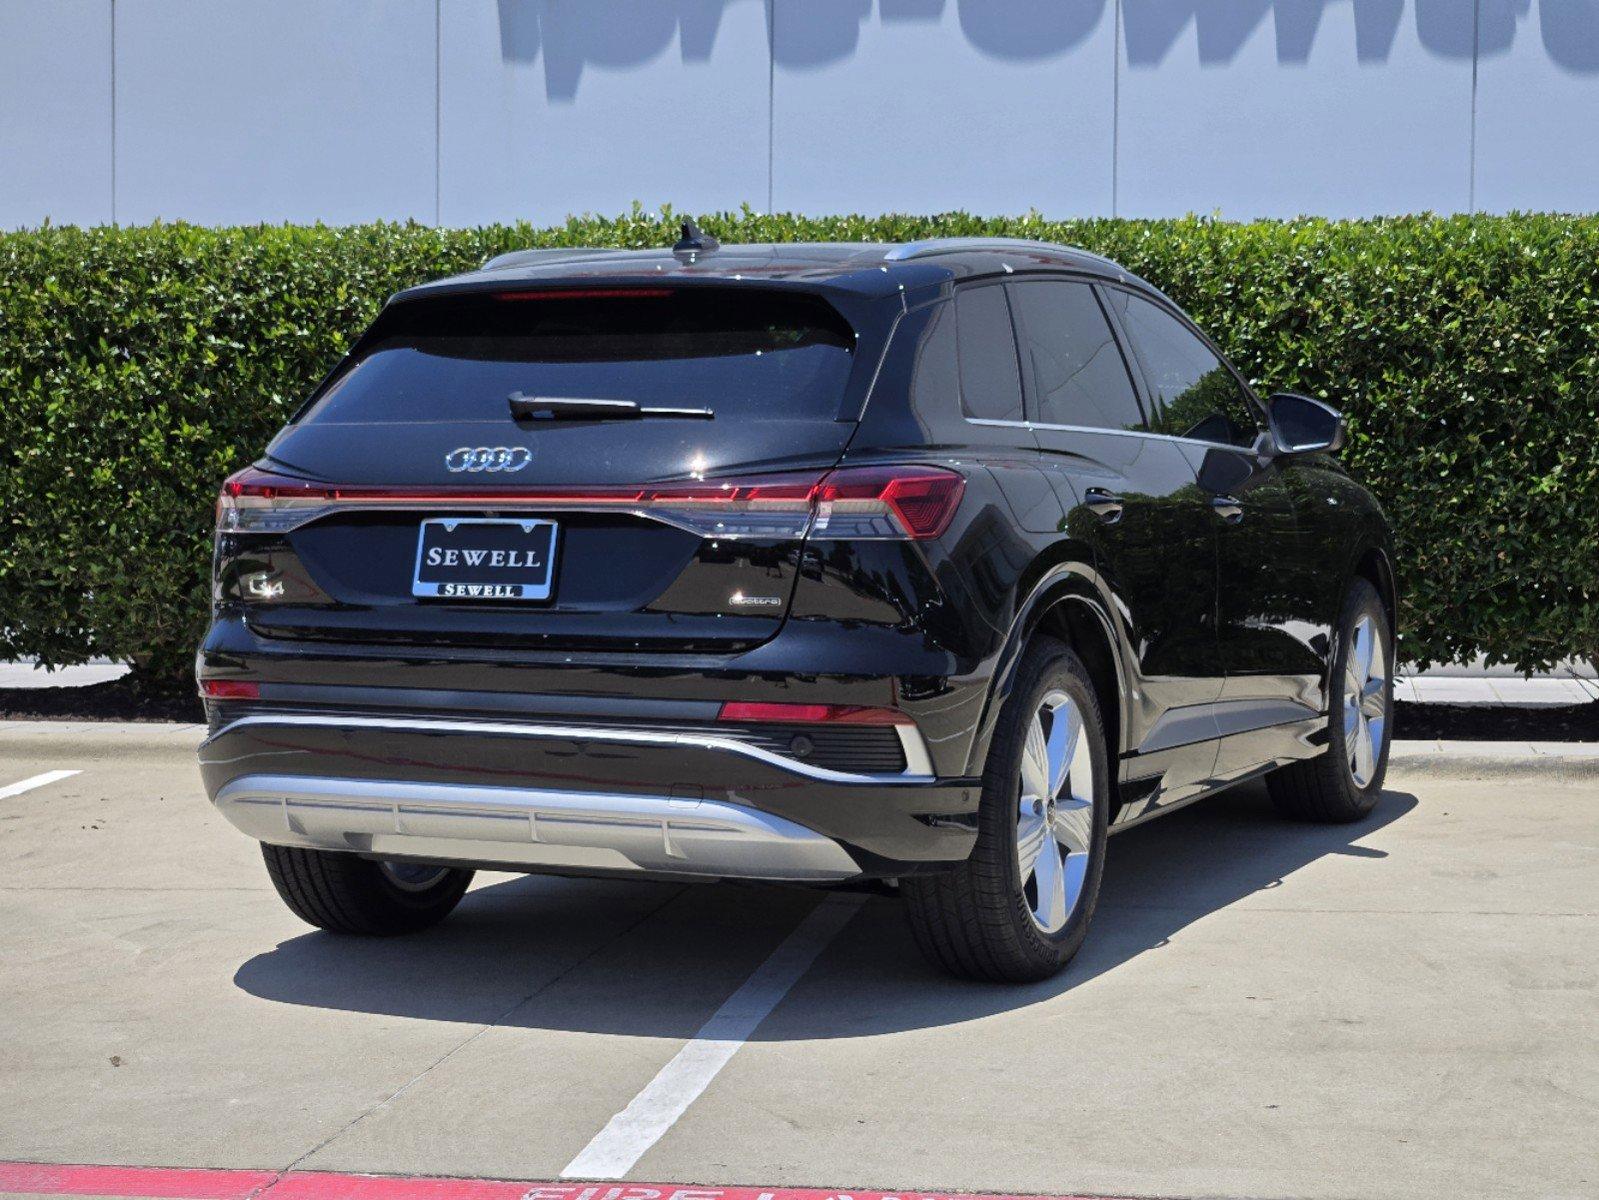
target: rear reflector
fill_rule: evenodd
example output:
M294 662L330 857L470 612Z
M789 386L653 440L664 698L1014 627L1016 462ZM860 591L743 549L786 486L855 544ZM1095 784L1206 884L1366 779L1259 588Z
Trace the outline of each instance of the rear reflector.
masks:
M217 528L224 532L286 532L337 509L366 508L441 510L623 511L653 518L711 538L828 539L925 539L940 536L948 527L964 491L965 479L955 472L936 467L897 465L841 468L830 472L703 480L655 485L563 489L415 489L327 484L290 477L250 467L226 480L217 504Z
M891 708L818 704L754 702L727 702L722 705L718 715L718 721L743 723L836 724L881 726L892 725L910 725L914 723L907 714Z
M244 700L260 699L260 686L258 682L220 679L202 680L200 687L202 696L209 699Z

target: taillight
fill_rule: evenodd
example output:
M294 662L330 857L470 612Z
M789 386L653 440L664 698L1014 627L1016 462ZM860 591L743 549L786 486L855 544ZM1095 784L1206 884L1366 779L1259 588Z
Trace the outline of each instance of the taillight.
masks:
M823 704L769 702L726 702L721 706L717 719L722 722L746 723L817 724L837 724L883 726L912 725L913 721L907 714L892 708Z
M203 696L209 699L223 699L227 700L260 699L260 685L252 681L217 679L209 679L201 682L200 689Z
M216 519L218 531L281 532L300 526L338 505L345 490L248 467L229 477L224 483L217 502Z
M832 472L822 480L813 496L818 514L812 537L840 540L867 538L906 538L918 540L938 537L947 529L962 496L966 480L952 471L928 467L885 466L845 468Z
M625 487L526 489L412 489L315 483L250 467L226 480L217 504L217 528L225 532L286 532L339 508L624 511L655 519L713 538L826 539L928 539L947 530L964 489L965 480L953 471L925 466L864 466L817 473L741 477Z
M625 506L633 511L709 538L796 540L804 537L812 521L812 494L816 486L816 476L778 475L692 482L639 489L637 501Z

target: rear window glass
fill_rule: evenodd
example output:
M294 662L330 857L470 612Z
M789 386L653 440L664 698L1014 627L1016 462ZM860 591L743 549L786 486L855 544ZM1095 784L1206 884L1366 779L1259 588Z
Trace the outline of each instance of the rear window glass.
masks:
M450 420L506 420L514 391L531 397L634 400L642 405L712 408L718 418L743 415L834 420L838 415L856 344L853 332L832 307L812 297L757 289L632 289L631 293L560 296L552 292L481 295L419 302L388 313L377 331L379 338L344 368L301 420L318 423Z

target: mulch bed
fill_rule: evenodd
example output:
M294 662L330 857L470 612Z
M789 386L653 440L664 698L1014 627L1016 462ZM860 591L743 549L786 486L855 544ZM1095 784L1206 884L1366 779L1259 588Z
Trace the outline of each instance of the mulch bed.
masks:
M87 720L200 723L206 719L201 702L193 690L153 690L128 675L111 681L77 687L0 688L0 719Z
M1515 707L1396 702L1395 734L1397 738L1504 741L1599 741L1599 701L1578 705L1519 708ZM204 722L201 701L191 692L153 692L128 676L108 682L82 687L0 688L0 719L22 719Z
M1396 738L1494 741L1599 742L1599 700L1585 704L1539 707L1396 702L1395 733Z

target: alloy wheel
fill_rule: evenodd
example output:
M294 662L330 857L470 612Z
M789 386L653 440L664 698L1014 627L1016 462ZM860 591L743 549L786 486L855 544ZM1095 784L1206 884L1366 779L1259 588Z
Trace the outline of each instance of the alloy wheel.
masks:
M1370 615L1359 618L1353 631L1353 641L1346 665L1344 696L1344 747L1352 777L1357 787L1366 788L1372 779L1385 744L1388 720L1388 682L1386 652L1373 619Z
M1019 873L1033 920L1039 930L1053 935L1065 926L1080 901L1086 880L1093 836L1095 782L1092 754L1079 710L1064 691L1052 690L1044 696L1027 730L1021 765L1016 838Z
M408 892L424 892L438 884L449 874L450 868L427 864L383 860L378 864L385 877L400 890Z

